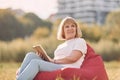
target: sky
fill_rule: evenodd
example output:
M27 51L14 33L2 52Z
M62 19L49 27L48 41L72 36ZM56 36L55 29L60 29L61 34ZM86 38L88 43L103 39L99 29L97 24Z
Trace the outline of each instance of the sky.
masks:
M0 0L0 9L10 8L15 9L21 9L26 12L32 12L36 14L38 16L43 19L47 19L50 15L56 13L57 11L57 0Z

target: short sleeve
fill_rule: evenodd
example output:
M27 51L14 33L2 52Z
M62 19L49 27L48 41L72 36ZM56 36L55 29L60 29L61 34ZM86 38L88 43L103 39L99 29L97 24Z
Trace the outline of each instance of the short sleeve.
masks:
M87 50L87 48L86 41L82 38L77 38L74 43L73 50L78 50L82 52L84 54L86 54Z

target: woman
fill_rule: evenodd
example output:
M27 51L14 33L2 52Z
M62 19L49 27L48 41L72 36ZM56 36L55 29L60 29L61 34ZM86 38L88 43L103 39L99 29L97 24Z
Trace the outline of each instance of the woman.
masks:
M33 52L28 53L25 57L22 64L18 74L17 76L17 80L33 80L36 75L39 71L53 71L59 69L65 68L67 67L76 68L80 68L81 65L84 60L85 55L87 51L87 46L85 41L82 37L81 39L82 35L81 30L80 30L78 25L76 21L74 21L76 20L70 17L65 17L67 18L63 19L59 27L57 35L58 40L65 40L65 42L59 45L55 51L54 54L54 59L51 59L49 56L50 62L46 61L43 60L42 57L40 57Z

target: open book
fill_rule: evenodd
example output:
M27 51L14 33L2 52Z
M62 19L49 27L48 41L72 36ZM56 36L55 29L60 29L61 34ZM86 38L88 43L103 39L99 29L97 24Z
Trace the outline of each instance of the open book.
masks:
M37 46L33 46L33 48L38 54L42 55L42 58L47 61L50 61L49 57L46 52L41 45L35 45Z

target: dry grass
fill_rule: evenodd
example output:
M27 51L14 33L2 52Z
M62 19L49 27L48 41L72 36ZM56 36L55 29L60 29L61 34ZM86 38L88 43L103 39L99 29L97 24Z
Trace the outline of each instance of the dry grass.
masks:
M16 72L16 71L20 65L20 63L15 63L11 62L9 63L0 63L0 80L15 80ZM109 80L120 80L120 75L119 77L120 69L120 64L119 66L120 62L117 62L113 61L111 62L105 62L105 65L107 73L109 77Z
M19 63L15 63L11 62L13 63L9 62L11 63L0 63L0 80L17 80L15 78L16 74L16 70L17 70L20 64Z
M120 75L119 77L120 69L120 64L119 66L120 62L113 61L111 62L105 62L105 65L107 73L109 77L109 80L120 80Z

